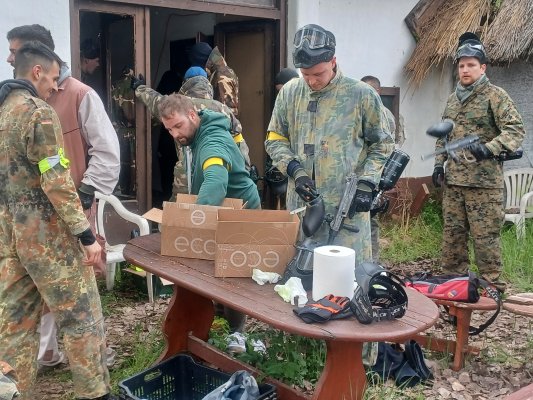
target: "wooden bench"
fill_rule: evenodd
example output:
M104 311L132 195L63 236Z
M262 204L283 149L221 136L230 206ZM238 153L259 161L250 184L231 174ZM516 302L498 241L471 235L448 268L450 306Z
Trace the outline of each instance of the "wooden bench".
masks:
M493 299L485 297L481 297L477 303L469 303L443 300L433 299L435 304L447 307L450 315L455 316L457 321L456 332L456 339L452 340L423 335L417 335L414 339L421 345L433 351L446 352L450 352L454 354L451 370L460 371L464 365L465 354L479 354L480 349L476 347L468 345L469 335L469 329L471 321L471 316L473 311L493 311L497 309L497 304Z

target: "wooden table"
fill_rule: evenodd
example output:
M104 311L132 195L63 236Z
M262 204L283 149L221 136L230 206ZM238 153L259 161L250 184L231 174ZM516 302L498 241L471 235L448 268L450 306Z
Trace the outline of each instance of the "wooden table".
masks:
M306 324L293 314L291 305L283 301L270 285L259 286L249 278L214 278L214 263L210 261L160 256L160 233L138 237L130 241L124 250L124 256L127 261L174 283L174 292L162 327L166 340L166 347L159 360L165 359L179 352L187 351L227 372L244 369L257 373L253 368L229 356L206 343L214 315L213 301L219 302L283 331L326 341L327 354L324 369L311 399L362 399L366 385L366 377L362 359L362 343L370 341L382 341L401 342L432 326L438 318L438 308L432 301L416 291L407 289L409 300L408 310L403 318L392 321L375 322L369 325L359 324L355 318L333 321L323 324ZM278 387L278 398L282 400L309 399L305 395L277 381L267 379Z

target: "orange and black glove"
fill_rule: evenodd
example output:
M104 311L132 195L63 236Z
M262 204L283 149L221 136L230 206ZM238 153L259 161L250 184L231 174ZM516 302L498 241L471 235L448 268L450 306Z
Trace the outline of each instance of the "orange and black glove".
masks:
M335 296L331 295L328 295L323 298L315 302L308 302L304 307L293 309L294 313L304 321L304 322L309 323L317 322L322 323L334 319L339 319L349 317L352 313L349 306L350 300L348 297Z

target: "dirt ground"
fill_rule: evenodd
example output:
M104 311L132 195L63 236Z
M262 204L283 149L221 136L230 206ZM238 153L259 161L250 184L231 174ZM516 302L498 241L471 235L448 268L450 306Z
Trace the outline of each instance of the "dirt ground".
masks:
M398 399L424 398L429 400L446 399L466 400L503 399L511 393L533 382L533 319L514 315L502 310L496 321L482 334L471 339L469 343L482 349L479 355L468 358L465 368L459 372L451 371L448 367L447 356L440 353L426 353L428 363L436 377L432 385L406 390ZM159 329L159 321L168 303L168 300L158 300L154 306L138 300L123 307L116 307L107 321L108 343L117 351L117 361L114 368L120 368L121 363L132 355L131 332L140 325L146 330ZM66 366L41 373L38 378L36 399L72 399L72 387ZM447 323L440 321L431 330L441 337L450 337L451 329ZM478 325L487 318L487 313L473 316L473 324ZM423 262L415 266L418 271ZM407 266L397 266L404 271ZM391 380L387 384L394 385ZM507 291L512 293L512 287Z

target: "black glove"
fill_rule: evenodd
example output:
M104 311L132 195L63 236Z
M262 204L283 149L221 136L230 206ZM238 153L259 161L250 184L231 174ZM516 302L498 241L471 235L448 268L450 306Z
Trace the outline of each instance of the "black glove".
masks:
M330 294L315 302L308 302L304 307L292 309L294 310L292 311L306 323L310 323L317 322L322 323L329 320L346 318L352 315L350 307L350 299L347 297L334 296Z
M363 180L360 180L358 183L356 192L349 211L349 216L351 219L356 212L366 212L370 211L371 206L373 198L373 191L375 187L374 183Z
M140 75L139 73L138 78L134 76L131 77L131 82L130 86L133 91L134 91L141 85L145 85L146 83L144 76L141 73Z
M441 186L444 181L444 170L443 166L435 166L434 169L432 176L432 181L433 185L437 188L441 187Z
M494 154L489 150L485 144L479 143L474 143L467 148L476 159L476 161L479 161L487 159L495 157L494 156Z
M287 174L295 179L295 190L302 200L308 202L314 200L318 195L315 184L311 178L307 174L304 169L301 165L297 160L292 160L287 167Z
M82 206L83 210L85 210L90 209L92 205L94 200L95 195L94 197L95 188L89 185L82 183L79 189L78 188L78 193Z

